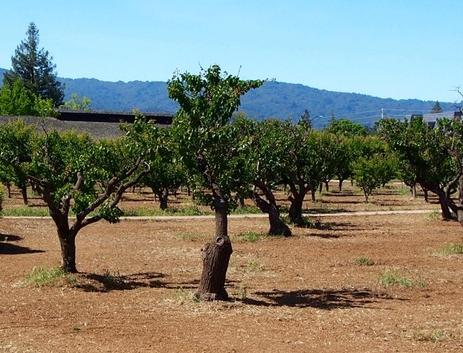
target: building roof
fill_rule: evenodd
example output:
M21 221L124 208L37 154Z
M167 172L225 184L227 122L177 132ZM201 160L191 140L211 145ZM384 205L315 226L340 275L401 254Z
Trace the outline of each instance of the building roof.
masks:
M133 123L135 119L136 114L131 112L120 112L98 111L76 111L59 109L59 115L58 119L64 121L74 121L116 123ZM142 112L140 113L149 119L147 120L153 121L157 124L168 125L172 124L173 114L162 112Z

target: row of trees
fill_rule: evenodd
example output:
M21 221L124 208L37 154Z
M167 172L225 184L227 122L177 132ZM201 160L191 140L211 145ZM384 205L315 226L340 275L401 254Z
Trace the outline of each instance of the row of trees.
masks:
M56 226L62 252L63 269L76 273L75 240L81 228L103 219L115 223L122 213L117 206L124 192L134 185L150 186L166 207L168 191L186 183L193 191L197 200L210 206L215 212L216 230L212 241L203 248L203 271L197 295L204 299L224 299L228 297L224 284L232 247L228 231L228 214L237 204L237 199L250 197L261 210L269 215L270 234L291 235L291 229L282 221L275 191L279 185L286 185L288 192L290 222L303 227L303 202L308 193L314 197L317 188L335 178L339 180L339 189L345 179L355 179L367 198L374 188L381 186L397 175L397 171L408 180L420 184L428 190L439 195L446 219L459 212L451 198L453 192L462 184L461 141L461 123L443 120L436 129L431 129L421 120L406 122L386 120L379 124L379 135L368 135L364 129L346 121L335 121L324 131L315 131L306 117L296 124L274 120L257 122L242 116L233 117L243 94L261 85L263 81L245 81L223 72L215 65L197 75L187 73L175 75L168 85L169 96L178 102L180 108L170 129L158 128L141 117L131 125L124 126L125 137L112 140L93 140L89 136L68 132L45 131L39 132L19 121L0 126L0 173L4 181L15 182L18 186L29 184L43 199Z

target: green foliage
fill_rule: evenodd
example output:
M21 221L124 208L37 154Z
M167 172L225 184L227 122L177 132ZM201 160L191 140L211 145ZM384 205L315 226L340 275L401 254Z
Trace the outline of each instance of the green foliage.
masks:
M64 95L62 84L57 79L55 71L55 66L52 62L52 58L47 51L43 49L39 49L39 31L34 23L30 23L27 32L27 38L18 45L12 58L12 70L4 73L4 80L7 84L11 85L18 79L22 81L27 88L35 95L44 99L51 99L54 107L61 105Z
M57 115L53 108L53 104L52 100L42 98L36 95L26 87L22 81L17 79L10 83L7 82L0 90L0 115L21 116L25 116L29 115L34 116L51 117Z
M197 76L189 73L177 74L168 82L168 92L170 97L179 103L180 108L173 122L172 131L177 142L180 160L185 166L195 191L203 195L203 199L212 207L224 207L228 209L234 206L232 191L238 190L244 182L242 172L245 161L241 156L240 152L243 146L237 143L239 138L239 131L230 123L232 115L240 105L240 97L248 91L261 85L263 81L244 81L233 75L223 74L219 66L214 65L206 70L202 70Z
M59 107L66 110L77 111L90 111L91 101L91 99L85 96L81 97L76 93L72 93L70 99L64 102L65 103Z
M367 136L367 129L363 125L353 122L348 119L332 119L326 127L326 131L327 131L336 135L342 135L351 137L356 136Z
M358 138L357 141L361 143L360 148L360 157L353 161L352 164L353 175L357 184L364 192L366 203L374 190L384 185L395 177L397 169L397 161L395 157L388 149L387 145L379 139L375 137Z

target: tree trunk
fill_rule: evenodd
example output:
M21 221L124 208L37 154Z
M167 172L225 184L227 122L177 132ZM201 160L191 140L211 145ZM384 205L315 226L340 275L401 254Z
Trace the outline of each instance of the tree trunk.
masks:
M7 189L8 194L8 198L9 198L13 197L11 195L11 184L10 182L6 182L5 185Z
M450 220L454 218L449 208L446 196L444 191L442 190L438 190L437 193L439 200L439 201L441 208L442 214L442 218L445 220Z
M245 206L245 198L243 196L239 196L238 199L239 206L240 208L244 208Z
M424 199L427 204L429 202L429 198L428 191L427 189L423 189L424 195Z
M463 172L459 179L458 190L459 188L459 200L457 210L457 216L458 222L463 225Z
M62 267L66 272L73 273L77 273L76 262L76 249L75 240L76 236L69 230L62 230L58 229L58 235L60 243L61 248L62 262Z
M162 210L166 210L168 207L168 190L165 188L160 191L159 190L158 196L160 203L160 209Z
M416 191L416 184L413 184L410 189L412 197L414 198L412 199L416 199L417 196Z
M322 193L323 189L323 183L320 183L319 186L319 193Z
M329 181L326 181L325 184L325 188L326 192L329 192Z
M339 185L338 183L339 188L339 192L342 192L343 179L339 179Z
M312 189L311 192L311 196L312 202L316 202L316 193L315 189Z
M267 196L267 201L260 197L257 193L253 193L252 198L256 205L263 213L268 213L269 217L270 228L268 232L269 235L282 235L288 237L292 235L291 231L289 228L280 217L280 213L274 197L272 192L268 189L264 192Z
M202 300L228 300L228 295L225 289L226 274L228 267L230 257L232 253L232 247L231 242L228 236L228 228L227 205L222 200L214 202L215 212L216 234L213 242L205 244L204 249L202 249L203 268L198 290L195 296Z
M295 195L290 199L291 203L289 211L289 217L291 222L297 226L304 226L304 220L302 215L302 211L304 196L306 196L302 193L298 193L300 194Z
M269 207L269 213L268 211L270 227L268 234L271 235L282 235L286 237L288 237L292 235L290 228L284 223L280 216L280 213L278 209L275 205L270 204Z
M28 205L28 200L27 189L27 185L25 183L20 185L20 190L22 195L23 201L25 205Z

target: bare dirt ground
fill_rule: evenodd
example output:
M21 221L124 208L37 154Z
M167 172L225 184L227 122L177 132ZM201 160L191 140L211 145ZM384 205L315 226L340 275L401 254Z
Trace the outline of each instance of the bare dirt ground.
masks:
M436 252L445 244L462 242L462 227L455 222L443 222L430 215L396 215L387 216L323 218L323 229L293 229L295 236L291 238L266 238L247 243L239 234L245 231L265 232L268 226L265 219L243 219L230 221L234 249L228 273L228 290L232 297L230 302L204 303L194 301L191 297L201 274L200 249L212 234L214 226L212 221L124 221L116 226L101 222L84 229L78 237L78 269L82 272L69 284L41 287L25 286L21 283L34 266L59 266L59 246L51 220L0 220L0 232L4 241L0 245L0 352L463 352L463 256L437 256ZM385 287L379 281L381 274L390 268L413 281L408 288L396 285ZM361 267L353 262L361 256L369 257L375 264Z
M400 182L391 183L380 189L376 190L370 198L370 202L366 204L363 194L360 189L346 181L342 192L338 192L338 182L331 182L329 191L316 192L316 201L312 202L308 194L303 206L306 212L313 213L331 213L365 211L380 211L426 209L435 210L439 209L437 198L431 194L428 203L424 201L423 194L419 189L416 199L411 196L408 188ZM135 193L129 192L124 195L120 207L127 211L144 209L145 210L159 210L159 205L149 188L137 189ZM193 206L191 197L184 191L175 196L171 195L169 199L169 208L180 209ZM5 210L25 207L17 189L13 188L12 193L13 198L5 198L3 205ZM29 189L29 209L46 209L44 202ZM281 190L276 193L277 200L283 212L289 208L288 194ZM203 212L211 213L210 207L194 205ZM253 206L252 201L246 200L246 206Z

